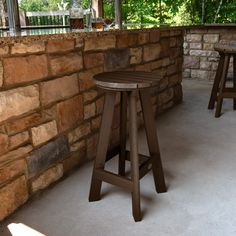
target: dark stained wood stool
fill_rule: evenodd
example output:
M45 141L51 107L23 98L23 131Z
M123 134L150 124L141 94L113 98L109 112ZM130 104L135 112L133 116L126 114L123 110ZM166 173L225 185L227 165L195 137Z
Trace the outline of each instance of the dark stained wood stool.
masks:
M215 116L216 118L220 117L222 108L223 98L229 98L234 99L233 102L233 107L235 111L236 109L236 41L223 41L215 45L215 50L219 52L220 56L220 58L215 78L213 86L211 93L208 109L214 109L215 101L217 105L216 107ZM226 82L229 65L230 59L232 56L233 58L233 88L226 88Z
M138 72L118 71L116 72L112 72L102 73L94 76L94 80L97 86L105 90L105 100L99 137L97 149L97 153L94 165L89 197L89 201L95 201L100 200L100 196L102 181L124 188L132 193L132 202L133 216L135 221L140 221L142 218L140 204L140 191L139 180L152 168L156 191L159 193L166 192L166 188L164 178L157 135L156 132L156 126L153 113L151 100L149 92L149 88L157 85L159 81L157 76L148 72ZM106 159L106 155L108 147L111 127L115 104L116 91L121 93L121 113L120 136L120 144L119 167L118 174L117 174L104 170ZM137 121L136 94L140 97L149 149L150 157L138 154L137 125ZM126 150L127 105L127 104L129 102L129 126L130 152ZM131 166L131 179L125 176L125 160L130 160Z

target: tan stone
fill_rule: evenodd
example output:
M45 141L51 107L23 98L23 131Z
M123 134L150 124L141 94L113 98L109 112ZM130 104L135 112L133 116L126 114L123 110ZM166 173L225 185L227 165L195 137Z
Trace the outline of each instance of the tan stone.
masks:
M144 56L143 54L144 60L145 62L155 60L159 58L160 56L161 49L160 44L150 44L145 46L144 47Z
M104 101L104 97L102 97L97 100L96 101L96 114L101 114L103 110Z
M174 96L174 92L173 88L169 88L171 89L166 90L159 94L158 99L158 104L161 105L170 101Z
M19 149L9 152L6 154L0 156L0 163L6 162L7 163L25 156L33 149L31 145L28 145L28 146L17 148Z
M93 68L89 70L84 71L79 73L79 81L80 91L84 91L92 88L95 86L94 80L93 82L92 78L95 74L102 73L104 71L103 67L95 67L97 68Z
M140 33L138 36L138 41L139 45L145 44L149 42L149 33Z
M219 34L205 34L203 37L203 41L207 43L215 43L219 42Z
M83 119L83 104L82 97L83 96L79 95L63 102L57 104L57 111L59 120L58 123L58 127L60 132L68 129L73 127L78 123L80 123Z
M169 82L169 87L174 86L179 83L181 83L182 79L181 74L177 74L170 76L168 80Z
M25 82L38 80L44 78L48 76L48 72L47 59L46 55L29 55L31 56L23 57L17 57L7 58L3 59L4 71L4 77L5 81L4 82L8 85L10 85Z
M32 114L20 119L18 119L15 121L8 122L6 125L7 133L9 134L13 134L18 133L24 130L29 127L31 127L44 122L46 121L45 116L39 113L36 113Z
M7 46L1 46L0 49L0 56L3 56L8 54L9 52L9 47Z
M115 35L111 35L111 34L109 35L102 35L102 38L96 37L87 38L85 41L85 46L84 50L86 51L93 50L99 50L104 49L115 48L116 44L116 39Z
M94 118L91 122L91 126L92 130L96 130L100 128L101 120L101 116Z
M32 128L31 131L32 137L32 141L34 146L37 146L51 139L57 135L58 134L57 127L55 119L54 121L49 122L41 125L37 127Z
M75 45L76 48L82 48L84 46L84 42L83 38L76 38Z
M84 108L84 119L88 119L94 116L95 116L96 112L96 108L95 103L90 103L92 104L85 105Z
M79 93L79 87L78 83L77 74L72 74L74 75L67 76L61 77L63 78L56 79L41 83L41 100L43 105L46 105L52 102L60 101L61 100L75 95Z
M83 94L84 102L90 102L96 98L98 94L96 90L91 90L87 92L86 92Z
M73 152L70 157L66 159L63 161L63 165L64 173L69 171L85 162L86 160L85 155L86 157L86 147L84 147L82 148L76 152Z
M49 40L47 43L47 52L51 53L56 52L63 52L74 49L74 40L68 39L69 40L64 39L62 40Z
M27 131L20 133L13 136L9 137L9 149L13 149L20 146L20 145L24 144L29 141L29 135L28 131Z
M12 212L27 201L28 197L28 192L27 187L26 180L25 176L22 176L9 184L0 189L0 197L1 201L0 208L0 221L2 221L5 217L9 216Z
M130 60L130 64L137 64L141 63L142 59L142 48L130 48L130 56L131 56Z
M136 46L138 44L139 36L138 34L128 33L129 34L125 33L120 33L122 34L117 35L117 47L119 48L123 48L127 47Z
M21 115L25 113L35 109L39 107L39 92L37 84L32 86L29 86L15 89L7 91L1 92L0 93L0 121L3 121L15 116Z
M202 43L190 43L189 46L190 49L202 49Z
M75 152L82 149L83 148L85 148L85 140L84 140L74 143L70 146L70 150L71 152Z
M96 134L92 136L88 139L87 140L87 157L90 161L91 160L95 157L97 148L98 140L98 134Z
M192 69L191 72L191 78L200 79L208 80L210 76L210 71L202 70L196 70Z
M170 47L176 47L177 43L177 39L172 37L171 39L170 37Z
M214 44L212 43L204 43L203 45L203 49L206 50L214 50Z
M104 54L102 53L92 53L88 54L85 54L84 56L84 60L85 68L87 69L102 65L104 64Z
M16 54L33 53L41 52L45 51L45 46L44 42L38 42L32 43L32 42L28 44L20 43L15 43L11 48L11 54Z
M186 41L189 42L201 42L202 39L202 35L200 34L187 34Z
M90 133L91 131L90 127L90 123L88 122L86 123L81 125L69 133L68 136L69 143L72 143L84 137Z
M8 135L0 133L0 154L5 153L8 149L9 142L8 137Z
M17 160L15 161L10 163L6 165L0 165L0 185L14 177L18 175L18 176L26 172L27 168L27 166L25 160Z
M152 70L152 64L150 63L145 63L147 64L138 65L135 67L135 71L142 71L151 72Z
M154 30L150 32L150 42L154 43L159 41L160 39L160 31L159 30L157 31L158 30Z
M69 54L57 56L51 56L50 59L50 63L51 71L52 75L58 75L72 73L81 70L83 67L83 63L82 54L80 53L69 53Z
M31 187L32 192L34 193L40 190L44 189L61 178L63 175L63 166L62 164L58 164L58 165L54 167L49 169L42 174L38 177L36 179L32 180Z
M3 65L1 60L0 63L0 88L3 84Z

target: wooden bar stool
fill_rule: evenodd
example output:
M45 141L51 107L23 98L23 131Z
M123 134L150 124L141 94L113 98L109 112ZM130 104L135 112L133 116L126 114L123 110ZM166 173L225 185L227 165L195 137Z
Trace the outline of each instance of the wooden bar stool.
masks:
M229 98L234 99L233 102L233 107L235 111L236 109L236 41L223 41L215 45L215 50L219 52L220 56L220 58L215 78L213 86L211 93L210 100L208 105L208 109L214 109L215 101L217 105L216 107L215 116L216 118L220 117L222 108L223 98ZM230 59L232 55L233 59L233 88L226 88L226 82L229 65Z
M142 217L141 215L140 200L140 190L139 181L151 168L153 171L154 180L157 193L166 192L166 188L165 184L156 131L156 126L153 114L152 105L149 93L149 88L157 85L159 80L156 75L146 72L132 72L118 71L116 72L112 72L102 73L94 76L94 80L97 86L105 90L105 102L103 112L96 157L94 164L90 190L89 201L95 201L100 200L100 196L102 181L124 188L132 193L132 202L133 216L135 221L140 221ZM114 109L116 92L121 92L121 113L120 136L120 144L119 167L118 174L117 174L104 170L106 159L106 155L108 147ZM150 157L138 154L137 125L136 95L140 95L141 104L143 112L145 126L150 155ZM126 139L127 103L129 103L129 126L130 152L126 150ZM125 160L130 160L131 164L131 179L125 176Z

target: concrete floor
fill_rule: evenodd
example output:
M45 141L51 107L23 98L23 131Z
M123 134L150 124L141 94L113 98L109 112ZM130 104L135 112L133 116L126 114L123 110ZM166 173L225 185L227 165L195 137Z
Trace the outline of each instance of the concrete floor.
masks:
M163 162L168 188L168 192L163 194L156 194L151 173L144 177L141 182L141 193L143 220L136 224L132 218L130 194L108 184L104 184L102 189L103 197L101 201L88 203L88 195L92 166L91 162L84 166L63 181L46 191L37 198L24 206L3 224L3 230L0 235L4 236L8 234L4 226L13 222L21 222L49 236L95 236L158 235L211 236L209 235L220 236L236 235L236 125L236 111L232 111L232 101L226 101L223 106L224 115L218 119L214 118L213 112L207 110L207 106L210 92L211 84L204 82L184 81L184 102L160 117L157 122L159 138ZM144 142L144 131L140 131L140 148L143 153L148 153ZM112 160L108 165L110 169L114 169L116 161Z

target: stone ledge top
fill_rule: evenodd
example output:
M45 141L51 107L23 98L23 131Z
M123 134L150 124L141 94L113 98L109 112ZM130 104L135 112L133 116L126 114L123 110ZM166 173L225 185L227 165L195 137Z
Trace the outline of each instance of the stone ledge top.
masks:
M138 33L154 31L167 31L180 30L184 27L177 26L173 27L165 26L161 27L143 28L137 27L132 29L128 29L116 30L115 29L99 31L100 30L91 30L87 29L77 30L71 30L68 28L55 28L33 29L24 29L19 32L11 33L5 30L0 31L0 44L3 45L18 43L29 43L38 41L57 40L64 39L83 38L87 38L99 36L109 35L113 34L114 35L121 34L134 33Z

